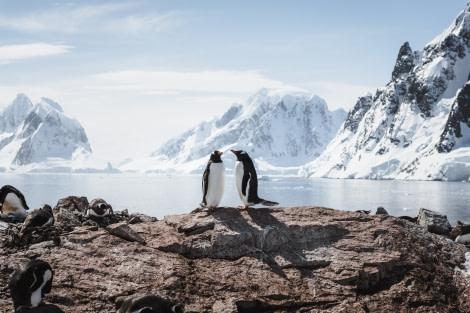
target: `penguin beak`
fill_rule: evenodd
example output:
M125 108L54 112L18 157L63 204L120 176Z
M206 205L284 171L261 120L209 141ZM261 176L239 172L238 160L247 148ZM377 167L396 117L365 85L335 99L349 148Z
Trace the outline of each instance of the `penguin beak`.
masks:
M229 150L233 153L236 154L236 150Z
M221 151L219 151L218 155L221 156L222 156L223 152Z

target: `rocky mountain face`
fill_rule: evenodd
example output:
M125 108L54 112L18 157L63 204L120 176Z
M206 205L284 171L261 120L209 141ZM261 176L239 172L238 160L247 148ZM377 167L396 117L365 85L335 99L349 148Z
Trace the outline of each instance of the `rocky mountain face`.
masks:
M385 87L378 89L374 95L370 94L360 98L356 104L349 112L345 122L336 136L321 156L306 166L302 171L303 175L319 177L385 179L468 180L470 176L470 50L470 6L468 6L445 31L425 46L422 51L413 51L406 41L400 48L390 82Z
M72 160L78 156L91 154L91 148L84 129L77 120L67 117L60 105L49 99L43 98L39 103L33 104L25 95L19 94L17 98L0 113L0 166L5 170L53 160Z
M315 158L322 152L338 130L346 115L345 110L329 111L324 100L305 91L273 89L262 89L250 97L244 105L234 104L222 117L203 122L164 144L152 154L152 157L172 161L173 166L178 167L182 164L194 162L194 166L189 170L199 169L205 165L207 157L215 150L227 151L231 149L244 149L257 161L261 169L280 167L294 167L302 165ZM236 158L223 160L233 163Z
M60 200L54 209L56 224L18 237L20 225L1 222L0 286L6 286L14 270L30 259L40 259L49 263L54 271L52 289L41 306L28 312L87 312L114 313L126 299L145 293L156 294L180 304L186 313L311 312L467 312L470 304L470 276L457 269L466 265L465 246L428 232L423 228L406 220L386 215L374 215L316 207L268 208L240 210L236 208L221 208L210 214L206 212L167 216L160 221L144 216L129 215L124 211L116 211L114 216L100 220L88 219L82 214L87 202L87 198L70 197ZM12 303L7 288L0 288L0 308L2 312L12 311Z

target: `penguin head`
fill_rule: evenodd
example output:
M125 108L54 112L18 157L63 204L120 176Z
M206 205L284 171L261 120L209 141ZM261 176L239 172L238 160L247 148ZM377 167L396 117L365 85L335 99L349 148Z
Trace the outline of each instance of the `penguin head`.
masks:
M246 151L242 150L231 150L231 152L235 154L237 158L238 161L242 161L250 158Z
M100 198L99 198L92 200L88 205L86 209L86 216L99 216L99 217L112 214L113 213L112 206L109 204L104 200Z
M219 163L217 162L222 162L221 157L223 153L223 152L216 150L210 155L210 159L212 162Z
M50 213L52 216L53 212L51 206L47 204L44 204L41 209L41 210L46 211Z

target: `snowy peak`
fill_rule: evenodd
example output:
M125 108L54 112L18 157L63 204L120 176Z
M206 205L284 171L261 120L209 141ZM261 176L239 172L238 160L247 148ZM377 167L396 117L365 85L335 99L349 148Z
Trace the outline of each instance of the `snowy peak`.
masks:
M33 109L34 112L38 115L42 117L43 117L52 112L63 114L63 110L61 106L57 103L49 99L45 98L41 98L41 101L36 104Z
M227 151L231 149L245 149L260 165L261 170L272 168L298 167L318 156L337 132L346 115L345 110L329 111L325 101L319 97L299 89L268 89L264 88L248 98L245 104L235 104L231 107L219 118L203 122L179 136L167 142L152 154L153 159L164 160L165 166L177 168L185 168L185 172L199 171L212 151L217 150ZM231 162L231 159L223 161Z
M0 132L12 132L22 123L26 116L33 106L32 101L23 94L18 94L15 100L9 105L4 108L0 113L1 118L0 121Z
M417 60L415 53L412 50L408 42L405 42L400 49L399 52L394 69L392 73L392 80L395 80L401 78L403 74L408 74L414 67Z
M74 119L67 117L59 104L47 98L42 98L41 101L33 105L31 101L24 95L20 95L0 113L0 120L4 122L0 128L0 166L4 169L14 169L20 166L26 166L32 164L44 162L51 160L59 160L69 161L81 154L91 154L91 149L85 132L82 126Z
M409 179L468 180L470 175L470 88L469 81L470 65L470 4L446 30L425 46L423 51L413 51L406 41L399 51L390 82L384 87L377 90L375 94L362 97L350 111L343 125L337 135L331 142L321 156L305 167L302 173L309 176L338 178Z

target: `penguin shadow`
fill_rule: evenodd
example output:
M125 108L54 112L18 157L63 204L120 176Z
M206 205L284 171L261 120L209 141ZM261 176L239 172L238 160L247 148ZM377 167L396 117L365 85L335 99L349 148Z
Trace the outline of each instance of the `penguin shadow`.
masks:
M249 223L245 216L243 215L241 210L234 208L224 208L226 209L214 211L212 215L215 218L230 230L241 234L246 233L250 233L252 238L255 251L252 256L260 260L269 266L272 271L282 278L287 278L282 268L275 260L271 252L266 250L265 242L265 238L262 237L265 232L264 227L274 227L283 224L269 214L267 215L268 219L264 222L259 221L257 224L262 228L261 230ZM249 216L254 215L259 216L254 211L262 209L248 208L242 211L247 212ZM265 210L262 214L266 217Z
M23 308L17 313L65 313L64 311L57 306L52 304L44 304L34 308Z
M300 226L302 225L288 225L282 222L272 215L274 208L249 208L243 211L232 208L215 211L212 215L230 230L240 233L251 233L253 240L253 244L256 251L253 256L265 262L271 269L275 273L281 277L286 278L284 271L285 268L298 266L302 276L307 275L311 275L312 270L328 266L331 262L319 260L310 261L303 251L312 251L321 247L333 244L348 234L346 230L339 229L330 226L314 225ZM279 264L275 259L276 256L281 256L286 262L286 264ZM249 221L246 217L242 212L246 212L249 217Z

